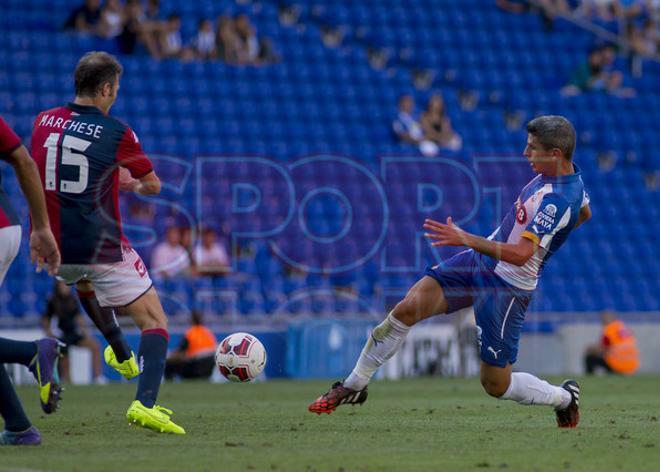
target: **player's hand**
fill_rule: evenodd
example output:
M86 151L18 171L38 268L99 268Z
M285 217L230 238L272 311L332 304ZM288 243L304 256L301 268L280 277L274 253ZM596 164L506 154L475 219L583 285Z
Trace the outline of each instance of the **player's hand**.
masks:
M132 192L136 192L138 187L140 186L140 181L132 177L129 170L123 167L119 167L119 187L121 191Z
M466 232L454 224L452 218L448 217L445 224L436 221L431 219L425 219L423 228L428 231L424 236L432 240L431 246L463 246L468 245L470 234Z
M48 227L43 229L33 229L30 238L30 255L32 262L37 265L37 272L41 272L41 270L45 268L51 276L57 274L61 261L61 257L53 234Z

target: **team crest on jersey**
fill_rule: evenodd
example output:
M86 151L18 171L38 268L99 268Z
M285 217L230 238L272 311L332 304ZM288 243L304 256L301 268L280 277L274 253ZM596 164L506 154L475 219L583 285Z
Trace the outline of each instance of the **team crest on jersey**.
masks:
M544 208L543 212L547 214L549 216L553 218L555 217L557 211L557 207L553 204L549 204Z
M524 224L527 220L527 213L524 205L520 204L518 204L516 210L516 221L520 224Z

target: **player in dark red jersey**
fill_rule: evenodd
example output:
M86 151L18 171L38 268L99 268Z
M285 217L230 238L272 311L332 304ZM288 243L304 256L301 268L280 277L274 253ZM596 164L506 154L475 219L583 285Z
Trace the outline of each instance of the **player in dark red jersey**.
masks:
M67 105L40 113L35 122L32 139L33 156L39 169L45 191L50 223L62 255L59 278L70 284L75 284L87 303L85 307L110 344L105 353L106 362L129 378L138 374L135 357L128 349L114 318L113 310L131 315L142 332L138 356L143 367L139 379L136 397L126 413L131 423L162 432L185 434L184 430L169 419L172 412L155 404L164 370L168 342L167 319L145 266L122 233L118 196L120 188L143 195L160 194L160 183L134 132L125 124L109 115L109 111L116 100L122 68L116 58L104 52L89 52L81 58L75 70L76 99ZM131 175L120 178L120 168ZM109 324L115 332L108 334Z
M22 342L0 337L0 413L5 423L5 429L0 434L0 445L37 445L41 443L41 436L38 430L30 423L14 390L3 363L18 363L27 365L38 381L42 409L47 413L53 413L58 407L61 389L57 375L57 367L59 356L59 344L55 339L47 338L34 342ZM4 120L0 116L0 158L10 163L14 169L29 206L33 228L30 240L30 249L32 260L38 264L38 271L45 265L51 274L57 272L60 262L60 256L48 222L43 192L39 180L39 174L26 149ZM21 238L21 228L19 220L0 182L0 283L1 285L9 267L18 252Z

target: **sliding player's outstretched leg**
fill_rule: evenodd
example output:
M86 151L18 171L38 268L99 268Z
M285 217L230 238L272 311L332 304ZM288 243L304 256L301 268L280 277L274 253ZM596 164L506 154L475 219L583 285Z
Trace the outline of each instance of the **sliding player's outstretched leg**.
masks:
M561 383L561 387L570 393L571 399L568 405L564 408L559 407L555 409L556 419L558 427L563 428L573 428L577 427L580 418L579 409L579 401L580 387L576 380L568 379Z
M334 383L328 391L319 397L307 407L310 412L319 414L324 413L329 414L339 406L346 404L351 405L362 404L366 401L368 394L368 387L365 385L361 390L356 390L344 386L342 382L340 381Z
M523 405L546 405L554 408L557 424L560 428L575 428L579 422L579 384L574 380L566 380L560 386L556 386L531 374L522 372L511 372L512 365L503 368L482 363L481 381L487 393L502 400L511 400Z
M139 380L135 399L127 410L127 418L131 424L151 429L162 433L185 434L185 430L171 420L172 411L156 404L158 394L164 372L169 338L167 327L167 320L155 289L151 288L123 310L131 315L142 332L138 356L143 367Z
M417 322L436 314L446 312L447 306L442 289L438 283L429 277L424 277L413 286L405 297L379 325L374 328L362 351L353 371L344 381L333 384L329 391L319 397L307 407L309 411L317 414L330 413L340 406L361 404L365 402L368 396L367 385L377 369L395 354L405 339L411 326Z
M104 351L104 358L107 364L121 374L124 378L129 379L136 377L139 373L136 357L126 342L115 315L114 309L109 307L101 307L98 301L92 284L87 281L81 281L76 284L77 293L82 306L89 317L90 318L109 344Z
M481 382L484 389L491 396L504 400L511 400L523 405L544 405L553 407L556 413L558 426L563 427L576 427L579 420L577 400L579 388L575 381L568 381L560 386L555 386L531 374L522 372L512 372L513 364L517 361L518 345L523 323L525 311L531 298L531 292L508 287L493 277L480 282L485 286L492 285L491 290L480 292L475 300L474 309L480 346L481 368Z

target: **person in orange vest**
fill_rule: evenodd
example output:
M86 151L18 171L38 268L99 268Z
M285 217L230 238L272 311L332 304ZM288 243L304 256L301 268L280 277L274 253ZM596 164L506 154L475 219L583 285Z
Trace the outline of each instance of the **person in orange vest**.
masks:
M165 379L172 380L177 376L184 379L198 379L210 377L215 365L215 360L214 358L217 341L213 332L203 325L203 319L202 315L199 311L194 310L191 314L191 322L192 326L187 330L178 347L167 359L165 371Z
M617 319L615 313L606 310L602 315L603 333L600 343L589 347L586 352L585 359L585 369L588 374L593 374L597 367L603 367L607 372L623 374L633 374L639 369L639 353L634 335L630 329L628 329L622 321Z

